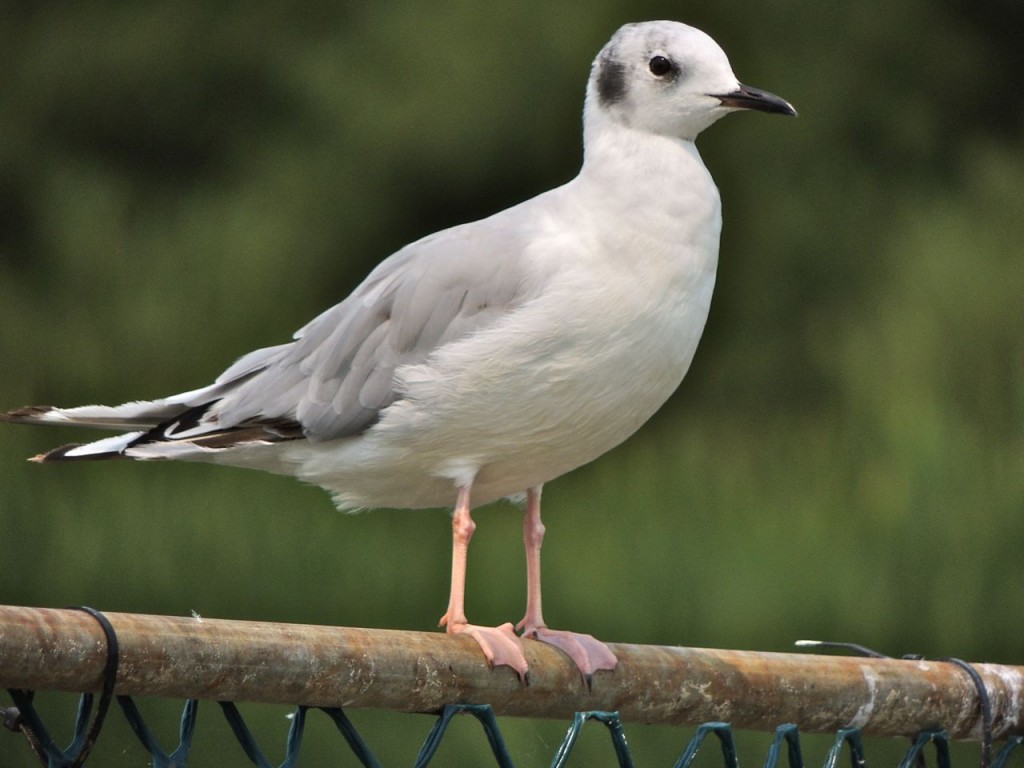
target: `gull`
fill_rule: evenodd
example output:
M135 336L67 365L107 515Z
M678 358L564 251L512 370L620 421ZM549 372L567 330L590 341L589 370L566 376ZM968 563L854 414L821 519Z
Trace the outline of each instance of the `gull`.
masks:
M620 445L653 415L676 389L690 366L707 318L716 274L721 224L719 193L693 142L699 133L727 113L741 109L795 116L793 106L777 96L739 83L723 50L701 30L673 21L650 21L620 27L590 67L583 114L584 160L575 179L492 216L428 235L390 255L345 299L301 328L288 343L255 350L236 361L209 386L158 400L66 408L30 406L0 415L3 421L93 427L121 432L113 437L58 448L33 459L43 463L112 458L203 461L291 475L329 490L340 509L450 507L454 502L451 590L441 627L474 638L490 666L510 666L525 681L528 670L522 638L544 641L566 652L588 683L597 670L614 670L618 661L609 647L591 635L547 628L542 614L540 553L545 531L540 512L542 486ZM525 503L523 534L526 553L527 599L523 620L490 628L469 623L465 611L466 564L475 507L505 498Z

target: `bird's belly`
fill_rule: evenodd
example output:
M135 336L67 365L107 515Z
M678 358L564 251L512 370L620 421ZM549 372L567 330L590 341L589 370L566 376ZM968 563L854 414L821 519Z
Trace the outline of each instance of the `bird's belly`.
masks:
M624 361L621 368L614 370L597 367L592 370L589 378L574 382L559 382L556 386L539 388L537 401L525 406L534 410L534 418L529 422L522 422L519 428L502 430L499 423L490 424L497 434L503 433L503 440L484 456L474 482L474 497L480 502L503 497L545 483L597 458L624 441L652 417L677 387L685 372L681 366L665 366L654 370Z
M702 318L695 334L691 327L669 329L664 328L630 344L609 345L582 359L574 354L564 367L573 371L561 377L553 365L550 380L534 383L532 396L515 405L521 416L511 428L508 420L490 419L487 427L503 440L482 465L473 487L479 499L498 498L549 481L593 460L623 442L652 417L678 387L690 365L703 324Z

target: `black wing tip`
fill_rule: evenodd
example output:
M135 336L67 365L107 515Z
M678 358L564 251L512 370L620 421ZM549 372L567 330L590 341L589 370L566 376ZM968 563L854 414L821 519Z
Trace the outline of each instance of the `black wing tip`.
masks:
M36 422L44 415L57 409L52 406L25 406L11 411L0 413L0 422L19 423L32 423Z

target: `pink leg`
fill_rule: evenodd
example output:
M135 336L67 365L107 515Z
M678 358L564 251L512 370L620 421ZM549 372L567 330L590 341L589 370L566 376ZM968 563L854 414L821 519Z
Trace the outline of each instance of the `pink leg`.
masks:
M588 682L595 670L615 670L618 660L607 646L590 635L547 629L542 616L541 569L540 553L545 532L540 513L541 487L530 488L527 494L527 504L524 520L524 541L527 565L527 604L525 616L516 626L523 635L553 645L568 654Z
M465 587L468 546L475 529L475 524L471 517L470 496L470 486L459 487L457 504L453 516L453 547L451 588L448 609L438 624L446 627L448 634L466 634L474 638L481 648L490 666L506 665L515 669L521 679L525 679L528 667L519 638L515 634L510 622L495 628L483 627L469 624L465 614Z

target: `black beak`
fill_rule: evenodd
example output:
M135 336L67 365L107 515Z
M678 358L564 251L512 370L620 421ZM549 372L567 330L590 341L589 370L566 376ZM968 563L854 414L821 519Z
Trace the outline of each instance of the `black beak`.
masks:
M787 101L771 93L741 84L738 89L729 93L713 96L720 100L723 106L736 109L747 109L792 116L796 116L797 112Z

